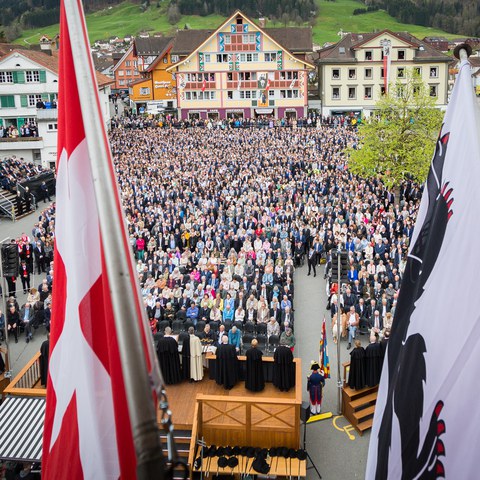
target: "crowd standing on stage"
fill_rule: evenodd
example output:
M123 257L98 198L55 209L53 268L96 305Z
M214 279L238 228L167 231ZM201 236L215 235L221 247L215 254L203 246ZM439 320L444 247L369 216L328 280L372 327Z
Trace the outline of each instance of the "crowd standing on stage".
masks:
M137 118L120 121L109 135L124 206L130 243L135 256L137 273L152 332L164 331L169 326L175 334L193 327L203 345L221 346L224 333L239 353L249 347L252 339L257 338L261 348L281 344L295 350L295 329L294 270L308 263L308 273L330 275L331 253L339 246L348 252L348 282L340 286L341 332L335 332L338 309L338 287L332 278L330 305L336 339L348 337L348 349L360 333L372 332L381 337L390 329L406 259L406 255L421 192L415 185L405 182L396 198L378 179L362 179L352 175L348 168L345 148L357 144L356 134L350 125L332 124L307 128L234 128L215 125L211 128L160 128ZM30 235L17 239L20 256L31 275L34 268L47 276L37 290L44 296L51 291L55 205L42 211ZM37 287L20 278L24 291Z

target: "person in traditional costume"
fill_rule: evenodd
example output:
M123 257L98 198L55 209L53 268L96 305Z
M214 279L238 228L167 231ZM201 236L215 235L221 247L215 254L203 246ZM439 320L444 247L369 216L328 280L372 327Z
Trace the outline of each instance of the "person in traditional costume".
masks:
M310 406L310 410L312 415L316 415L321 413L322 395L323 387L325 384L325 380L323 372L320 368L318 362L312 361L310 369L311 367L312 373L308 376L307 385L307 391L309 392Z
M203 378L203 370L202 351L202 347L200 339L194 334L194 327L189 327L188 331L190 339L189 338L190 361L190 379L194 381L201 381Z

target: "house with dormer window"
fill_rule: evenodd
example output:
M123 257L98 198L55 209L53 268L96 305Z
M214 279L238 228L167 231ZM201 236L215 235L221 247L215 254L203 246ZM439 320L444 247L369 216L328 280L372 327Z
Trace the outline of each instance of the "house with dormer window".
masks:
M319 93L323 115L346 115L369 116L375 109L375 104L386 91L390 84L407 82L409 69L418 75L428 87L429 93L434 99L438 108L445 108L448 101L448 64L452 59L425 42L405 32L394 32L384 30L379 32L359 34L351 33L345 35L339 42L318 51L316 63L318 69Z

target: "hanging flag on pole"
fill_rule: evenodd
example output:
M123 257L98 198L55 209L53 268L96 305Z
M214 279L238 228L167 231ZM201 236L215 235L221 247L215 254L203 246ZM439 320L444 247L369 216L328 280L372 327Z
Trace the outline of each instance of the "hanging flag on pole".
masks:
M370 442L366 476L367 480L398 479L478 478L477 443L471 440L477 438L480 422L476 407L477 387L475 376L480 360L480 342L478 334L480 315L475 299L478 295L478 268L480 264L478 208L480 204L480 112L472 87L470 66L465 50L461 50L462 60L428 175L411 243L382 373Z
M387 39L384 39L380 42L383 48L383 62L384 80L384 84L385 94L388 94L388 89L390 72L391 64L391 40Z
M82 6L80 0L62 0L61 5L59 72L59 87L56 230L54 260L55 269L50 342L50 355L42 459L42 479L71 479L94 478L104 479L143 478L146 469L164 470L152 466L161 456L152 458L150 466L138 453L146 448L151 452L160 447L151 383L163 383L156 367L142 315L142 308L125 230L120 200L98 95L98 89L90 54ZM139 423L145 427L145 434L139 432ZM130 310L126 319L122 309Z
M204 77L201 90L203 93L206 89L206 80Z
M330 364L329 360L327 343L326 328L326 321L324 316L322 326L322 337L320 341L319 361L321 369L324 371L324 378L330 378Z

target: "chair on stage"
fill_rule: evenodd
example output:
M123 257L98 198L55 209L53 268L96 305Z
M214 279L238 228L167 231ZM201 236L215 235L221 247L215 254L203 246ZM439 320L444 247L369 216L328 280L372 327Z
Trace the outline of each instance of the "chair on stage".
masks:
M226 320L222 322L225 327L225 331L227 332L231 330L232 326L232 322L230 320Z
M257 323L256 328L256 334L259 335L266 335L267 331L267 324L265 323Z
M190 320L186 320L183 324L183 330L186 332L188 332L188 330L190 327L194 327L194 325L192 321Z
M236 326L238 330L243 331L243 322L241 321L234 321L233 326Z
M179 335L178 334L184 329L183 326L184 322L181 320L174 320L172 323L172 328L173 334Z
M270 335L270 337L268 339L268 350L272 352L274 352L277 347L278 347L279 343L279 336L277 335Z
M258 342L258 348L259 348L263 351L265 351L267 346L267 335L265 334L258 334L257 333L256 338Z
M165 332L165 328L170 326L170 322L167 320L163 320L159 322L158 322L157 326L157 330L158 332L163 334Z
M247 333L245 333L242 337L242 349L245 350L249 348L253 339L255 338L253 334Z
M243 331L246 333L253 334L255 331L255 324L252 322L246 322L243 327Z
M197 321L197 323L195 327L195 332L198 333L202 333L204 331L206 323L205 321Z
M219 322L217 321L213 321L209 322L210 327L212 332L217 333L219 329Z

